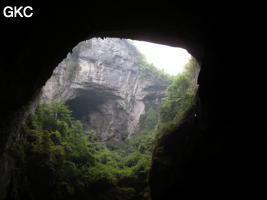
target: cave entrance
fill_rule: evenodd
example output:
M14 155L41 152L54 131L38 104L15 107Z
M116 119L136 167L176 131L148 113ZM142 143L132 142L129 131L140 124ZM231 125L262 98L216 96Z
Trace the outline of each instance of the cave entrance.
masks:
M41 193L32 196L44 195L47 199L57 198L61 199L68 198L83 199L89 198L98 199L110 199L110 194L116 199L143 199L143 193L148 194L148 187L147 178L151 163L153 148L157 137L162 131L180 122L186 112L194 103L194 99L197 89L197 79L199 67L195 59L190 57L184 65L184 69L170 74L170 69L157 68L156 64L163 61L158 57L170 56L172 52L165 49L160 55L155 56L157 47L141 42L115 38L94 38L78 44L57 67L43 89L43 93L41 97L41 104L35 115L24 129L26 149L35 148L28 156L34 166L33 170L27 175L31 184L40 189ZM43 182L51 187L47 187L40 183L34 178L37 173L45 174L42 178ZM169 57L165 65L171 65ZM153 55L156 62L152 63ZM51 196L47 196L49 189ZM30 145L36 143L35 147Z
M88 113L96 112L99 111L99 106L105 103L107 97L103 96L92 91L86 91L85 94L78 96L78 97L67 101L66 104L72 112L72 116L76 119L78 120L82 120Z
M173 86L168 92L172 96L168 100L170 105L165 104L165 108L175 106L161 114L164 118L165 122L174 118L177 115L175 109L181 109L182 101L187 101L179 97L189 88L196 91L197 85L197 78L199 70L198 64L186 50L178 48L173 48L163 45L125 39L113 38L94 38L79 43L72 51L58 66L55 70L51 78L47 82L43 90L43 103L50 103L54 101L59 101L65 103L72 110L74 118L81 121L86 129L95 131L99 139L106 142L112 140L116 142L131 138L140 133L148 111L156 110L154 114L160 112L160 108L168 88L180 73L177 86ZM173 92L181 93L174 96ZM180 101L180 103L173 103L176 101Z

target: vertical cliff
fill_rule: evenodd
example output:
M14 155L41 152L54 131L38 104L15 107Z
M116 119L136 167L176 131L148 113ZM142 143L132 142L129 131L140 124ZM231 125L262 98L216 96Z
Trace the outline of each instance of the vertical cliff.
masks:
M140 127L140 120L147 110L152 105L159 104L160 100L164 95L165 90L171 81L165 76L156 70L144 68L145 62L142 58L142 56L135 47L128 40L115 38L108 38L104 39L94 38L93 39L81 42L67 56L58 66L54 71L52 76L47 82L43 90L42 103L50 103L53 101L60 101L66 103L71 109L75 118L81 120L87 130L95 130L98 137L103 141L111 141L109 140L119 141L137 134Z

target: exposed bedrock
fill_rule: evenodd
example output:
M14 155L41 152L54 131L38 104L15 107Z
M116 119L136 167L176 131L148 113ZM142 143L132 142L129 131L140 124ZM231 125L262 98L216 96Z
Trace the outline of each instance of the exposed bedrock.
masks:
M84 3L80 5L65 1L64 4L50 6L33 4L36 13L33 18L18 18L8 19L1 16L0 91L1 89L0 108L0 151L1 156L15 140L18 128L24 117L18 113L26 113L24 108L34 97L50 77L55 67L65 58L67 53L80 41L94 37L116 37L145 40L185 48L201 63L201 71L198 79L199 89L198 119L193 127L191 123L169 134L169 143L162 143L165 150L164 155L158 155L162 161L165 156L170 162L162 169L156 161L152 168L151 181L153 200L169 199L165 196L170 195L172 199L183 199L183 193L188 200L188 195L207 198L208 193L213 199L225 197L248 198L254 199L266 197L266 141L266 124L260 121L264 119L266 103L260 97L263 93L266 84L254 84L263 79L259 78L259 69L265 65L265 60L258 57L251 59L253 53L260 52L258 48L251 48L250 45L262 44L264 40L260 27L262 27L260 11L252 15L253 3L231 3L195 1L168 1L152 2L147 6L131 1L127 4L98 1ZM0 163L0 199L5 193L9 179L7 167L10 162L4 157ZM261 65L255 65L256 61L260 61Z
M85 127L89 130L95 130L98 137L103 141L112 140L120 141L126 138L137 134L139 129L141 116L145 114L147 108L153 104L157 104L164 95L164 92L171 80L153 71L146 76L140 68L143 62L140 54L130 42L124 39L111 38L101 39L99 37L79 43L67 57L63 60L55 70L52 76L48 81L43 89L42 102L47 103L54 101L58 101L65 102L73 112L74 117L82 121Z

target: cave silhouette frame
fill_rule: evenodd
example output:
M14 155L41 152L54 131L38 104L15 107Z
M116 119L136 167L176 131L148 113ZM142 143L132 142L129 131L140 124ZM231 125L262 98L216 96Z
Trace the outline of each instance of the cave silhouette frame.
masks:
M266 164L261 161L266 154L265 146L261 146L259 140L265 137L249 137L240 133L249 130L244 125L253 124L249 127L253 134L259 125L246 116L255 112L245 108L249 105L246 88L239 88L240 83L248 83L248 76L244 76L244 67L251 68L246 61L242 60L247 54L244 41L252 42L251 35L246 34L249 26L253 20L253 16L247 14L247 10L242 9L243 4L237 3L215 5L202 2L181 2L186 5L175 6L169 2L161 2L159 6L152 2L148 7L140 7L136 2L131 5L136 9L129 9L121 4L104 5L102 1L91 7L102 8L102 12L88 12L88 8L84 5L77 5L78 9L73 9L75 5L52 7L47 13L47 7L40 7L37 19L27 21L22 27L19 23L15 23L11 26L8 21L4 20L2 32L2 56L7 59L0 60L5 67L0 69L1 74L4 74L2 88L5 95L1 96L1 100L5 106L1 108L1 150L4 152L12 142L18 126L13 126L21 122L20 116L26 112L25 106L36 97L39 90L52 73L53 69L58 63L77 42L94 37L120 37L153 42L185 48L197 59L202 66L199 77L199 94L200 100L199 107L200 113L199 117L200 125L205 133L204 141L210 145L202 153L203 164L195 168L195 173L206 173L207 177L217 177L214 182L200 181L191 188L190 181L198 179L191 176L183 185L190 191L200 195L213 190L214 197L231 196L247 197L249 193L254 197L260 194L266 196L265 189L260 182L266 175ZM202 159L199 157L195 157L194 162ZM181 197L179 192L177 191L176 198ZM36 63L43 63L37 68ZM21 73L14 74L15 69ZM202 189L203 193L196 193ZM154 196L153 200L160 199ZM12 82L8 77L13 77ZM39 40L42 35L46 36ZM1 186L0 191L5 187ZM244 98L244 102L239 100Z
M186 110L185 115L182 119L180 124L170 131L168 137L166 144L170 146L170 149L168 153L172 153L177 154L176 144L174 142L178 140L182 147L182 142L185 142L185 138L189 134L194 140L198 137L200 132L199 127L198 120L199 114L199 110L197 107L199 96L197 87L193 104ZM149 183L149 192L146 191L144 194L144 198L152 199L172 198L178 187L173 183L169 188L169 184L164 185L168 187L160 187L160 188L153 186L154 179L151 174L158 169L150 171L148 179ZM82 103L82 107L92 105L96 107L90 110L94 111L98 111L98 105L101 105L104 101L100 94L94 94L101 102L95 101L91 101L89 97L93 95L91 90L89 95L82 95L77 98L69 100L66 103L70 109L77 108L79 103ZM86 113L91 112L83 109L73 113L74 119L80 120L82 116ZM196 60L199 70L197 74L197 80L201 70L201 66L198 60L193 55L189 53L192 58ZM144 40L142 41L165 45L170 46L165 43L160 43L149 40ZM81 41L86 41L95 38L100 38L98 37L92 37ZM175 132L182 132L181 137L176 135ZM159 181L164 181L165 177L160 176ZM110 38L118 38L116 37L100 37L101 39ZM168 170L163 173L169 174L171 170ZM152 159L156 156L154 151L152 155ZM174 178L179 178L175 173ZM124 38L120 37L120 39L131 39L129 38ZM158 164L152 163L152 167ZM175 47L184 48L179 46L172 46ZM184 151L181 147L179 150ZM90 101L86 103L89 99Z

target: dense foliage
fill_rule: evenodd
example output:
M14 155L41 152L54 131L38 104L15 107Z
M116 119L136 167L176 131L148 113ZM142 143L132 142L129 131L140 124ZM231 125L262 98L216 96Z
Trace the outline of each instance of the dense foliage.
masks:
M141 132L139 136L130 140L131 144L140 147L137 149L142 149L143 144L150 146L150 151L152 151L156 146L158 142L165 133L169 132L180 124L184 118L187 110L192 107L195 102L195 97L197 90L197 78L199 70L199 66L194 58L191 58L189 62L187 63L183 72L179 74L174 77L169 77L172 79L172 83L168 87L166 91L166 96L162 100L162 102L159 108L151 107L146 114L146 117L143 124ZM148 147L145 148L148 149Z
M160 173L171 174L169 173L171 160L169 158L170 150L167 146L172 139L169 137L175 135L180 131L185 131L184 126L188 121L192 120L192 112L194 110L196 101L197 81L197 76L199 71L199 67L195 60L191 59L189 63L185 67L184 72L177 75L174 81L169 86L166 91L166 96L163 100L160 110L160 116L159 121L157 127L155 142L153 153L153 169L150 178L150 182L156 179L154 178L160 176ZM180 147L173 147L179 151ZM162 182L167 180L163 180L159 177Z
M18 197L23 200L62 199L83 199L106 200L134 200L143 199L142 196L147 187L147 178L151 162L151 155L157 138L171 128L181 120L186 110L192 105L196 88L196 84L194 83L196 71L196 63L192 59L187 66L185 71L175 77L172 83L167 89L165 97L161 106L151 106L147 111L143 119L141 129L139 135L133 138L128 139L115 150L112 151L107 148L106 144L97 140L94 131L85 131L81 123L72 118L72 112L64 105L60 103L54 103L50 105L41 105L36 111L25 123L21 131L20 140L10 150L10 154L16 159L16 169L14 173L9 195L10 199Z
M161 107L160 114L160 121L163 123L172 123L179 124L179 123L182 119L186 110L188 110L194 101L195 94L197 89L196 78L198 71L198 66L195 60L191 59L187 65L185 67L185 71L177 75L172 83L167 89L165 98L163 98L163 103Z
M113 152L107 149L105 144L97 141L93 131L85 132L80 122L72 119L70 110L62 104L58 103L50 105L42 105L36 112L25 124L22 130L21 139L17 144L12 147L11 152L17 161L16 180L20 186L16 193L23 199L88 199L88 197L94 199L113 200L141 199L146 186L147 173L150 166L150 156L138 150L126 151L123 155L118 152ZM16 195L14 193L9 195Z

